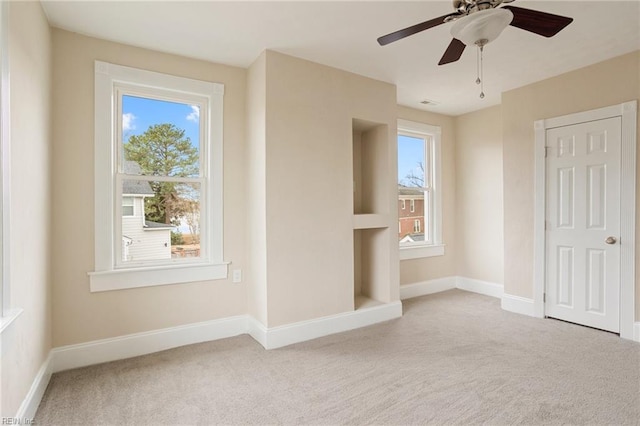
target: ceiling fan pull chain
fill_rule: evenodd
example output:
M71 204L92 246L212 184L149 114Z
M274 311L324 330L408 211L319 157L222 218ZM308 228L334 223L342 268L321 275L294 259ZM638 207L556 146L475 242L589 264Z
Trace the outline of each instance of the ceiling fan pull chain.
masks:
M481 83L480 74L480 48L478 45L477 50L477 61L476 59L477 67L477 75L476 84L480 84Z
M485 96L484 91L483 85L484 87L483 67L483 46L479 46L480 64L480 78L479 78L481 85L481 90L480 97L482 100Z

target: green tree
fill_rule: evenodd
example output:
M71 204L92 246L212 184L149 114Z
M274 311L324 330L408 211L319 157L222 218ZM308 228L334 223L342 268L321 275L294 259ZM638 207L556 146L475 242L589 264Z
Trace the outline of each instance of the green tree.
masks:
M171 245L180 245L184 244L184 239L182 234L178 231L171 231Z
M190 138L185 137L185 131L172 124L165 123L150 126L143 134L131 136L124 145L125 160L136 162L140 167L144 175L181 177L196 176L199 171L199 156L197 148L192 145ZM179 225L180 217L184 215L182 204L181 189L185 184L170 182L152 181L150 185L155 195L146 200L145 209L145 215L148 220L170 224Z

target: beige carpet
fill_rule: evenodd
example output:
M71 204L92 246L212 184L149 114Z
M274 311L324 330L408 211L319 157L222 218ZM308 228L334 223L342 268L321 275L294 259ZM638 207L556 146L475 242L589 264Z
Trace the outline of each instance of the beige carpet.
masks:
M640 424L640 345L607 333L554 320L534 319L502 311L497 299L456 290L404 301L404 316L400 319L267 352L247 335L179 348L145 356L54 374L36 417L37 425L290 424L547 424Z

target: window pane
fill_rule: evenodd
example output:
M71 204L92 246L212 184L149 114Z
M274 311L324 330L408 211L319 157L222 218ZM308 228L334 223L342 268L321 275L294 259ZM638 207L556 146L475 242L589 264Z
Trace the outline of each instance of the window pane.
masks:
M134 215L122 217L122 262L135 262L153 260L168 260L174 258L187 258L200 257L200 183L180 183L172 182L123 180L123 196L123 211L125 207L125 199L131 198Z
M398 135L398 206L399 228L398 240L402 243L425 242L425 231L425 201L424 197L425 177L425 138ZM407 200L409 205L407 209Z
M398 183L403 186L410 187L425 187L425 140L422 138L413 137L402 135L398 135Z
M122 215L125 216L133 216L134 214L134 204L133 197L129 197L123 196L122 203Z
M122 95L122 153L124 161L123 172L129 174L136 174L162 176L194 177L199 176L200 134L200 106L127 95ZM127 169L128 162L133 162L138 165L138 169Z

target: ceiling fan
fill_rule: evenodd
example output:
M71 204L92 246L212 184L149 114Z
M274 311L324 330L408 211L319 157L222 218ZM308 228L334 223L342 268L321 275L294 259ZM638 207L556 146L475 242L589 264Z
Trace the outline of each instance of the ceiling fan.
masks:
M448 22L456 21L451 30L453 38L441 59L438 65L443 65L457 61L461 56L467 45L476 45L481 49L488 43L493 40L509 25L546 37L552 37L572 22L573 18L565 17L535 10L512 6L499 6L503 4L510 3L515 0L453 0L454 12L394 32L383 36L377 39L378 43L382 46Z

